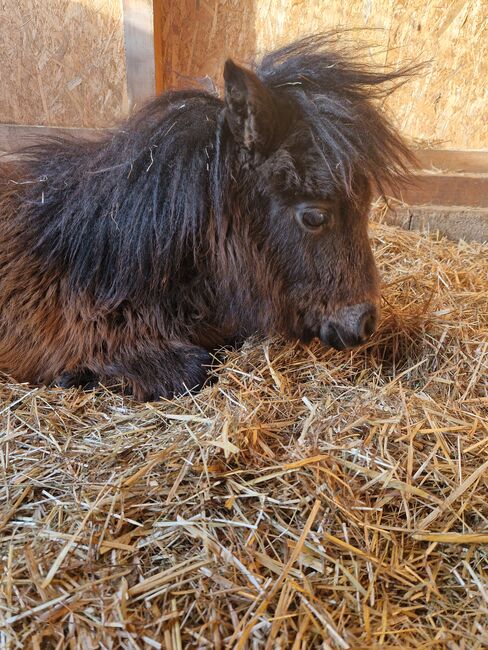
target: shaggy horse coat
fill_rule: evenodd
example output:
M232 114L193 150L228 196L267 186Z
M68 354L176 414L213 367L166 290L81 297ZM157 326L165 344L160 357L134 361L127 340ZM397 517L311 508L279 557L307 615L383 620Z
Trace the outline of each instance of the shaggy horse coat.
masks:
M373 101L393 90L413 69L377 72L358 62L357 52L337 48L334 34L310 37L266 56L253 72L226 61L224 99L199 90L169 92L155 99L114 131L105 133L98 141L52 137L19 153L15 163L0 165L0 370L22 381L38 383L84 384L91 378L122 379L136 398L145 400L172 395L203 384L213 350L255 334L280 333L288 338L308 341L315 336L339 349L363 343L375 329L379 297L378 278L367 235L367 216L372 194L406 175L411 159L408 149Z

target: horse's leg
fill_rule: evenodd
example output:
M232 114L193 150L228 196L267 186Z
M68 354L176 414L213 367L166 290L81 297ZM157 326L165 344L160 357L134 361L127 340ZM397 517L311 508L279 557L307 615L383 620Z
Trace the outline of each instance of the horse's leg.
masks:
M127 351L100 369L100 377L123 379L128 385L129 390L138 401L154 401L160 398L169 398L187 391L201 388L207 379L212 360L210 353L205 349L189 344L173 342L160 347L149 345L137 350Z
M62 388L81 387L87 390L95 388L98 384L98 376L87 368L80 368L74 371L66 371L59 375L54 381L55 385Z

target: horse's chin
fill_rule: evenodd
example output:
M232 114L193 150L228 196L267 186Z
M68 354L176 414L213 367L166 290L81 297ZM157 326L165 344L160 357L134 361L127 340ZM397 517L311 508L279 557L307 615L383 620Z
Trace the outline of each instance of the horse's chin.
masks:
M299 339L302 344L309 345L316 337L316 335L310 332L309 332L302 334Z
M309 345L313 340L317 338L319 333L315 330L309 327L304 327L299 330L294 332L291 336L289 336L290 340L292 339L297 340L301 343L305 345Z

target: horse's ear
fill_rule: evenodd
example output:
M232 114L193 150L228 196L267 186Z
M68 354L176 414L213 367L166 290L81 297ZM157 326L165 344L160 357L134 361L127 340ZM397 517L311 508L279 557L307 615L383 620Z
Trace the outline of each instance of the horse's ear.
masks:
M264 154L269 148L273 135L276 119L276 107L274 99L271 93L262 83L254 73L235 64L232 60L228 58L224 67L226 119L235 140L249 150Z

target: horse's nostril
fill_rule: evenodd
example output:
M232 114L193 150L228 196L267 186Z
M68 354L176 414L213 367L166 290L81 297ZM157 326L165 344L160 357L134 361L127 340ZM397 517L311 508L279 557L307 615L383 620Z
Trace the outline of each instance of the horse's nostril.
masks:
M376 328L378 313L376 307L367 303L363 303L346 307L336 313L332 319L327 319L323 324L320 331L320 337L324 344L328 345L340 350L360 345L368 340L374 332Z
M360 325L359 332L359 337L363 342L367 340L371 337L374 332L376 328L376 318L374 314L370 312L363 315Z
M344 339L344 334L341 335L340 328L336 325L330 322L326 322L322 327L320 331L320 338L324 344L324 345L332 347L338 350L343 350L348 347L348 343Z

